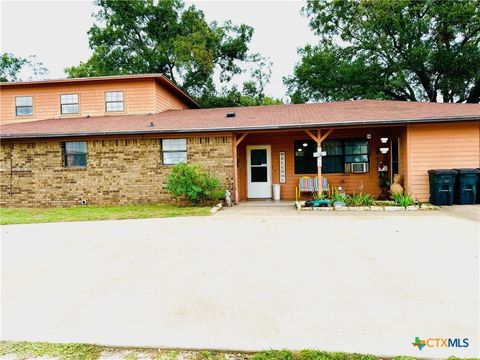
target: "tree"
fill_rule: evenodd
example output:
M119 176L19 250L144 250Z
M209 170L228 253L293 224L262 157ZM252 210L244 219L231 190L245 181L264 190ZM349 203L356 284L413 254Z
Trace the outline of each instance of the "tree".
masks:
M298 51L302 59L294 68L293 75L284 79L294 102L302 102L312 100L342 100L356 97L436 102L441 99L446 102L461 102L478 103L480 99L480 0L361 0L357 1L339 0L311 0L303 10L309 19L311 29L321 38L317 46L308 45Z
M38 61L36 55L31 55L27 58L17 57L10 53L2 53L0 60L0 81L15 81L19 80L19 75L22 70L27 65L31 73L31 76L29 76L29 80L34 80L42 77L48 74L48 70L43 63Z
M43 77L49 73L49 70L44 66L43 62L38 61L36 55L30 55L28 59L28 64L30 68L32 74L33 75L29 77L29 80L33 80L38 79Z
M71 77L77 77L158 72L165 74L173 81L195 96L200 96L214 88L213 76L216 69L220 75L220 80L226 82L242 71L238 63L248 59L248 45L253 34L253 28L244 24L237 26L228 21L221 25L215 22L207 23L203 13L193 5L187 8L181 0L132 0L128 1L110 0L97 0L96 4L101 8L97 15L100 25L94 24L88 32L90 46L93 50L93 54L89 60L64 70Z
M0 81L4 82L7 81L15 81L18 79L18 75L23 66L28 63L28 59L17 57L10 53L2 53L0 60Z
M253 65L250 71L251 80L244 82L243 87L243 92L245 96L249 96L256 100L260 105L265 97L265 87L270 81L272 73L272 68L273 62L268 58L264 57L259 54L255 54L250 58Z

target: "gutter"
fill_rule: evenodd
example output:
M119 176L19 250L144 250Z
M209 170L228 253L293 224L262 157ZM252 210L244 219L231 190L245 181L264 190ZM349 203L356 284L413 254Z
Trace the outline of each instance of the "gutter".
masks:
M308 129L316 128L320 127L325 128L336 128L363 125L363 126L376 125L391 125L452 122L480 121L480 115L473 116L438 118L404 119L394 120L358 121L329 122L306 124L270 125L236 127L202 128L174 129L142 130L120 131L79 132L75 133L36 133L12 135L6 134L7 135L0 134L0 138L5 140L12 139L49 138L81 137L86 136L138 135L153 134L182 134L189 133L212 132L249 131L276 130L285 130Z

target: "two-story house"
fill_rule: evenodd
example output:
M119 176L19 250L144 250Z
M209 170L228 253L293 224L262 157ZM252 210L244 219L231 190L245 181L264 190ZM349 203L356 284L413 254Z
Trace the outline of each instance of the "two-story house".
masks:
M0 205L13 207L34 206L65 206L83 203L99 204L155 203L167 201L166 178L173 164L183 162L200 164L218 177L233 194L236 201L272 197L272 184L281 184L281 199L293 199L298 196L297 185L305 177L325 179L329 186L342 187L348 192L379 194L378 178L381 172L391 179L395 173L402 176L406 190L421 201L428 201L429 190L427 170L435 168L480 167L480 104L442 104L371 100L232 108L201 109L193 99L161 74L145 74L90 78L0 83Z

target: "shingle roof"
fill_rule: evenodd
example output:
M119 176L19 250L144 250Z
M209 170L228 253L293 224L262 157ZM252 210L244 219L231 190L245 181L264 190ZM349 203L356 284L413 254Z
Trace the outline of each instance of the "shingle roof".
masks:
M181 110L172 110L150 115L130 115L53 119L6 125L0 127L0 138L24 138L97 135L113 134L118 135L127 134L192 132L261 130L266 129L284 129L365 125L397 124L419 122L466 121L480 121L480 104L426 103L372 100L289 105ZM228 112L236 112L236 117L225 117Z

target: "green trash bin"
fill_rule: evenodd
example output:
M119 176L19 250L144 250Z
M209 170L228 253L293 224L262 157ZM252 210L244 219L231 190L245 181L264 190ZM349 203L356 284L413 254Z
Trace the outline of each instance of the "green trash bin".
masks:
M457 177L455 185L455 189L454 200L455 204L465 205L466 204L476 204L477 200L477 188L480 171L478 169L468 168L461 169L454 169L457 173Z
M428 171L429 176L430 192L430 203L434 205L453 205L454 195L454 186L456 179L457 172L453 170L449 169L433 169Z

